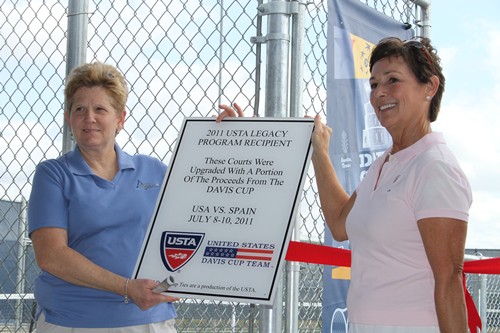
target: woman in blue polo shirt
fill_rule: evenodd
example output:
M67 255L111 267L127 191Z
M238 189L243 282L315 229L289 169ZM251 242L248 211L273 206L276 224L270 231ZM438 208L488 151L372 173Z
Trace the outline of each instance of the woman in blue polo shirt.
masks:
M28 211L30 236L32 240L37 262L42 271L35 281L35 297L38 305L37 322L37 332L175 332L174 322L176 314L172 302L178 299L151 292L158 283L147 279L130 279L146 232L167 167L158 159L143 155L130 155L122 151L115 141L115 137L123 127L126 113L127 85L123 76L112 66L100 63L91 63L75 68L69 76L65 90L67 105L65 116L76 142L75 149L59 158L45 161L38 165L34 176Z

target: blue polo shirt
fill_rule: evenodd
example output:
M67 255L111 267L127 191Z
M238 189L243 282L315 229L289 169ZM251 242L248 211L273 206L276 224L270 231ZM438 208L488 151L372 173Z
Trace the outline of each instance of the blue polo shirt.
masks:
M29 234L42 227L54 227L68 230L68 246L75 250L96 264L124 277L131 277L157 200L167 166L157 159L144 155L128 155L115 144L115 150L118 157L119 170L113 180L109 181L94 175L77 148L57 159L46 160L37 166L28 207ZM140 310L134 303L125 304L122 296L110 292L74 285L43 271L35 280L35 296L38 306L39 312L44 312L47 322L61 326L72 327L95 328L131 326L162 321L175 318L175 309L171 303L163 303L145 311Z

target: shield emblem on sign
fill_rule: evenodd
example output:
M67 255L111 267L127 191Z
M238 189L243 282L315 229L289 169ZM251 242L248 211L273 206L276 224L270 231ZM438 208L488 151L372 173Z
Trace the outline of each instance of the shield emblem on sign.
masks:
M173 272L184 266L194 255L200 246L204 237L205 233L179 232L165 231L162 233L160 249L162 260L167 270Z

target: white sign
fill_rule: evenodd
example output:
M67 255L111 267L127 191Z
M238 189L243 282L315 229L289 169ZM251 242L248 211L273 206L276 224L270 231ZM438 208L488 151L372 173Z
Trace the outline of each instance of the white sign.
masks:
M311 145L310 141L314 125L313 119L303 118L228 118L217 124L213 118L186 118L158 199L157 205L137 263L134 278L145 278L159 280L171 285L166 294L177 297L210 299L265 304L272 304L275 292L303 190L303 185L309 166Z

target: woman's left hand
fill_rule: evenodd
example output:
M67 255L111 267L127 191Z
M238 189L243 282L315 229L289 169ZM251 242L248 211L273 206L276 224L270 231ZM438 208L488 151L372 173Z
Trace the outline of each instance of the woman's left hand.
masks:
M158 286L159 282L153 280L145 279L131 279L128 284L128 295L137 306L142 310L146 310L160 303L170 302L174 302L179 300L179 298L175 297L168 296L161 293L153 292L153 289Z
M315 126L312 138L313 153L324 152L328 153L330 140L332 133L332 128L328 127L326 124L322 123L320 115L316 115L314 119L315 121Z

